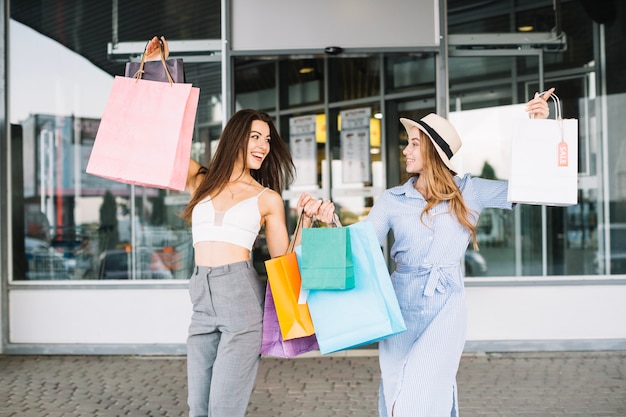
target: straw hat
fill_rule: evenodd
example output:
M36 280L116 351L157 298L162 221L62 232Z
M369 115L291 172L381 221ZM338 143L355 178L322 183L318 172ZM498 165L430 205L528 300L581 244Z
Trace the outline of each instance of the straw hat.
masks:
M458 151L462 144L461 140L456 130L450 122L446 119L433 113L432 112L417 122L406 118L399 118L405 128L408 134L412 128L418 128L428 136L435 147L441 159L450 170L456 173L456 171L450 160L454 154Z

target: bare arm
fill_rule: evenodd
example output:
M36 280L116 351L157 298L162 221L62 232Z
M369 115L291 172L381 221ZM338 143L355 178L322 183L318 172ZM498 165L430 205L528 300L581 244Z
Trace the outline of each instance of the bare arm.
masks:
M203 175L198 175L199 171L202 167L198 162L191 158L190 158L187 177L186 185L186 189L190 191L191 194L193 194L203 178Z
M269 190L263 194L261 202L265 209L264 221L266 240L270 257L274 258L285 254L289 245L289 237L286 225L284 209L282 197L278 193Z

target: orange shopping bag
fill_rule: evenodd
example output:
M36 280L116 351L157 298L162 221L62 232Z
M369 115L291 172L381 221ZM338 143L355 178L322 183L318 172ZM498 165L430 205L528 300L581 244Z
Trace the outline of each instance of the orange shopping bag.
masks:
M298 219L295 231L286 254L266 261L265 263L268 280L275 303L276 312L282 336L284 340L314 335L314 328L307 304L299 304L298 301L301 288L301 277L296 254L294 248L296 237L301 225L302 212Z
M86 171L90 174L125 183L158 188L181 190L185 189L194 126L200 90L190 84L162 82L116 76L99 127Z

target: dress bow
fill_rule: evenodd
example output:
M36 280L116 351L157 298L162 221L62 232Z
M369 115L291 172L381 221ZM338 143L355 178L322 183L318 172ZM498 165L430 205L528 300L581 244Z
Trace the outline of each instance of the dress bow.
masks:
M441 293L446 293L446 284L448 284L461 288L459 284L454 280L452 275L450 272L446 272L446 269L452 268L456 268L460 265L457 263L452 263L450 264L424 264L420 266L419 273L429 275L424 291L424 296L430 297L434 295L435 290Z

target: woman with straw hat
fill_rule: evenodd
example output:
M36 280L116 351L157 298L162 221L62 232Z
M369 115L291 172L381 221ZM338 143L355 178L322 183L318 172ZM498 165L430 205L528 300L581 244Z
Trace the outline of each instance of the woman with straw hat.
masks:
M391 277L408 330L379 342L381 377L379 411L381 417L458 417L458 405L456 375L466 336L466 306L461 262L470 239L476 244L476 225L481 211L486 208L512 209L513 203L507 201L508 181L474 178L469 175L458 177L450 158L461 148L461 140L456 130L448 120L435 114L430 114L420 120L400 119L408 135L408 143L403 152L406 159L406 171L412 176L405 184L386 190L376 201L366 220L374 224L379 241L383 242L391 229L395 240L390 253L397 266ZM541 95L537 94L527 105L528 115L546 119L549 114L547 101L554 88Z

